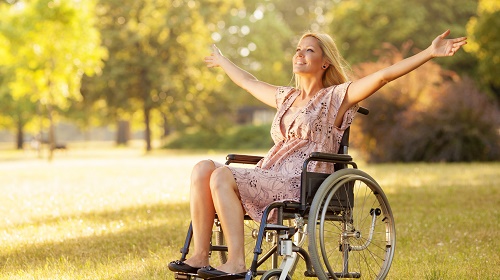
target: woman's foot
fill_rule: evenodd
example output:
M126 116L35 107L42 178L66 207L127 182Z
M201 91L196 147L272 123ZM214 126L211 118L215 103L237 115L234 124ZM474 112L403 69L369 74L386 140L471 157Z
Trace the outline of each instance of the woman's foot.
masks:
M217 267L217 270L226 272L231 274L234 273L239 273L246 272L247 269L246 268L245 264L234 264L227 262Z
M208 259L206 258L198 257L194 256L184 261L178 261L180 260L174 261L169 263L168 267L171 271L196 274L199 269L203 267L208 266Z
M244 279L245 277L246 271L236 273L232 272L229 272L214 268L210 266L206 266L198 270L197 273L199 277L206 279L217 277L225 276L229 275L237 277L235 278L230 278L233 279Z
M193 267L180 260L176 260L169 263L168 266L169 269L174 272L179 272L192 274L196 274L197 272L201 267Z

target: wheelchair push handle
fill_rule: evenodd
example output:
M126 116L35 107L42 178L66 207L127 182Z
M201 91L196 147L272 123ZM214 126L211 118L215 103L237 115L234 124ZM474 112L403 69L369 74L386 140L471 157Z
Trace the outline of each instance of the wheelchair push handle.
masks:
M363 107L359 107L357 111L359 113L364 115L368 115L369 114L369 110L367 108Z

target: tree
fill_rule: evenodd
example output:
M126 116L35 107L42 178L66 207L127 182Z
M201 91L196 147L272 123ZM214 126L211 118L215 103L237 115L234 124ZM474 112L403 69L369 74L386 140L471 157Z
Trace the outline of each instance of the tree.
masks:
M250 72L260 79L280 85L285 85L290 83L292 77L291 64L291 49L295 47L291 42L294 35L285 21L282 13L276 8L274 4L261 1L246 1L245 6L234 10L222 20L225 24L211 25L212 35L225 56L230 57L233 62ZM226 78L223 87L226 91L231 93L231 103L237 107L249 105L260 106L264 105Z
M146 150L151 150L151 120L153 111L157 108L168 124L185 123L193 117L200 122L207 118L195 105L199 102L218 105L217 99L212 95L215 84L213 75L200 71L203 61L202 54L206 53L210 44L210 34L207 28L208 19L219 12L225 12L238 1L215 2L211 1L159 1L155 0L131 1L101 0L98 5L99 27L104 38L103 44L111 52L102 76L87 81L98 86L88 86L87 96L92 100L105 99L109 111L110 119L130 118L136 111L142 111L145 134Z
M465 49L473 53L478 60L478 79L485 89L491 91L496 95L498 100L500 100L500 79L498 79L498 73L500 73L500 35L499 31L500 25L500 2L493 0L480 0L478 6L477 15L471 18L467 25L467 29L469 36L469 44L465 46Z
M477 2L468 0L445 0L441 1L429 0L394 0L389 2L381 0L348 0L340 2L327 13L327 17L331 20L329 31L337 42L348 63L355 64L368 61L376 61L378 57L376 50L380 49L384 41L399 47L409 40L413 40L414 46L421 48L427 47L435 36L439 35L447 29L451 29L451 36L466 36L466 25L470 17L476 14ZM451 60L443 60L439 62L445 68L462 73L473 74L476 62L473 56L465 52L462 52Z
M7 53L2 53L1 66L11 69L14 76L8 86L9 92L15 101L28 97L31 102L43 105L50 123L49 132L50 154L48 159L52 159L52 152L55 147L54 121L56 108L63 108L68 105L68 97L78 98L81 78L84 74L91 75L100 69L101 63L101 58L106 54L100 46L99 34L93 26L93 1L64 1L34 0L32 1L18 1L14 4L3 8L5 13L3 13L1 34L10 42Z

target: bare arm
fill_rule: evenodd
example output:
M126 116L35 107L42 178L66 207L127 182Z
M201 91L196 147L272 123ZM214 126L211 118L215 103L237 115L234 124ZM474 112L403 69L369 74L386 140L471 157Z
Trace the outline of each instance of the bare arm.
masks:
M237 66L221 54L220 50L213 44L213 53L204 59L208 67L221 67L233 82L250 93L259 100L268 105L276 108L276 103L275 94L277 87L264 82L260 81L251 74Z
M462 37L454 39L446 39L450 32L448 29L446 32L436 37L428 48L417 54L388 67L355 81L353 81L349 87L340 109L337 119L335 121L335 125L340 126L344 113L355 104L367 98L386 84L412 71L425 63L435 57L452 56L460 49L462 45L466 44L466 38Z

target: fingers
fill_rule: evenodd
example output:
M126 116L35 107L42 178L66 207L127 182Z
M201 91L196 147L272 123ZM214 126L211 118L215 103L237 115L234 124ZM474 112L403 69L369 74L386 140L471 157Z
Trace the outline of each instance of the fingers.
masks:
M212 68L212 67L216 67L217 66L214 62L213 55L211 56L205 57L205 59L204 60L207 65L207 67Z
M466 38L464 37L460 38L458 38L459 40L454 42L452 45L448 54L449 56L453 56L463 45L467 44ZM461 39L464 38L466 39Z
M455 38L453 41L454 44L458 44L462 45L467 44L467 37L462 37L458 38Z
M209 68L217 67L219 66L217 58L218 55L221 55L220 51L214 43L211 47L212 48L212 52L210 55L210 56L205 57L205 62Z
M453 42L452 47L452 51L455 52L459 50L463 45L467 44L467 38L465 37L459 37L461 38L457 38L452 41Z
M219 66L218 65L218 64L215 56L213 52L210 56L205 57L205 59L204 60L207 65L207 67L211 68Z
M443 39L447 37L450 33L451 32L449 28L448 30L447 30L443 33L440 35L438 36Z

